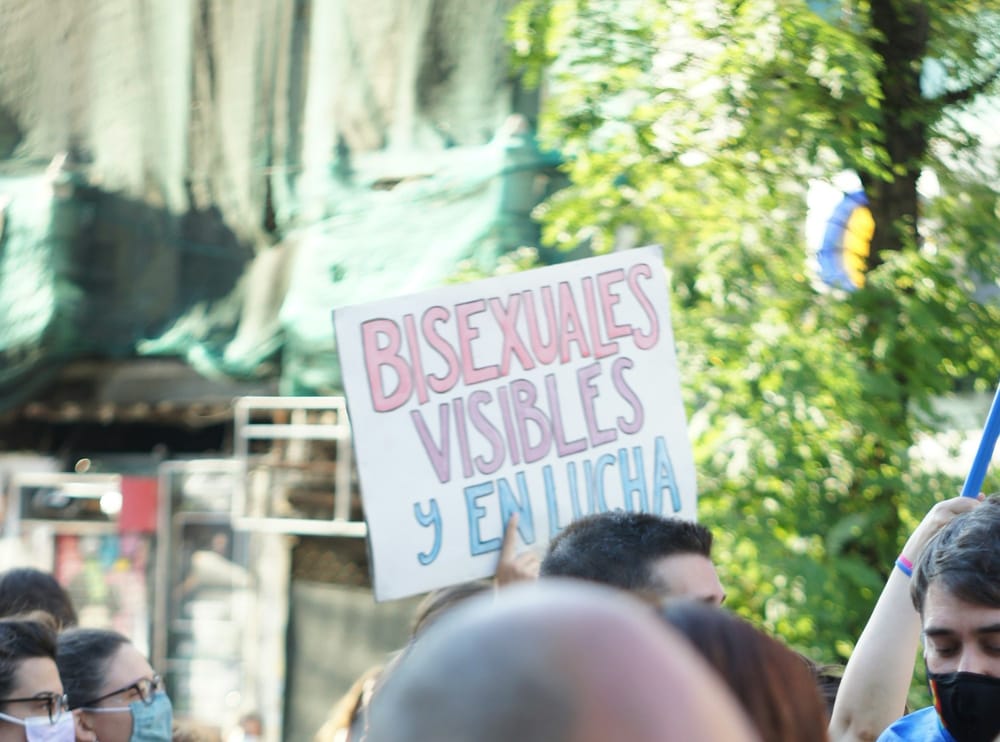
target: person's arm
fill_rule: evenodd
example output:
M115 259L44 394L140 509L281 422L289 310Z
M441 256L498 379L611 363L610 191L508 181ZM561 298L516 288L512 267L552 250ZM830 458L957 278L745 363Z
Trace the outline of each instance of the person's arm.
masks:
M873 741L894 721L903 715L921 630L920 618L913 606L909 591L909 578L898 567L894 568L859 639L844 672L829 725L830 742ZM936 504L928 513L904 545L901 555L912 563L916 562L930 538L958 514L966 512L979 505L980 499L958 497Z

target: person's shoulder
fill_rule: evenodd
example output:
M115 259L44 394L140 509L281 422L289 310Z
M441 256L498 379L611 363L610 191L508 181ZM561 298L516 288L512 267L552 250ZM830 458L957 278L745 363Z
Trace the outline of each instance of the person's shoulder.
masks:
M900 718L889 727L879 736L877 742L953 742L952 738L943 729L940 724L934 707L927 707Z

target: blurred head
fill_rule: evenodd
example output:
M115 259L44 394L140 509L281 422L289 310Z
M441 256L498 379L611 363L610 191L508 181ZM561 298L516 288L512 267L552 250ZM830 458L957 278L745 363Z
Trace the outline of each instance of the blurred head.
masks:
M30 618L0 618L0 742L24 742L37 732L46 735L44 739L62 742L71 742L74 737L72 716L66 712L62 686L56 665L56 640L54 624L44 615L37 620Z
M772 742L792 742L827 739L828 712L820 694L811 668L799 655L735 615L703 604L687 601L672 601L661 608L660 613L667 623L684 635L726 682L755 725L762 739Z
M56 657L71 709L79 709L77 720L77 739L81 742L108 742L169 741L171 737L172 710L161 681L142 654L121 634L109 630L80 628L63 632L59 637Z
M56 621L59 628L74 627L78 621L76 612L68 593L51 574L32 568L16 568L0 573L0 617L17 615L39 610L49 613Z
M595 585L552 580L506 588L495 601L492 596L473 598L456 607L417 638L375 696L370 707L368 742L564 742L603 742L614 739L635 742L706 739L734 741L756 739L749 725L720 681L679 637L659 624L644 605L623 594Z
M582 518L573 522L552 541L541 566L541 575L576 578L605 584L660 599L670 596L683 596L717 605L724 601L724 592L711 559L712 534L705 526L685 520L635 512L613 511Z
M230 739L234 741L238 739L241 742L259 742L262 736L263 728L263 721L261 715L255 712L251 712L243 715L239 718L238 728L235 733L230 735Z
M259 737L262 733L263 729L263 720L259 713L252 712L245 714L240 718L239 725L242 730L245 734L255 738Z

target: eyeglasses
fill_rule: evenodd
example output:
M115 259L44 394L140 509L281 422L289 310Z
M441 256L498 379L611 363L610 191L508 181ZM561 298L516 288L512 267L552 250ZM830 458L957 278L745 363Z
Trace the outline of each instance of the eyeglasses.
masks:
M54 724L59 721L64 712L68 710L68 697L64 694L59 694L52 692L44 692L32 697L0 699L0 705L4 705L14 703L20 703L45 704L50 723Z
M125 693L129 691L134 691L139 697L145 706L152 704L155 694L164 690L164 684L162 679L159 675L155 675L151 678L141 678L135 682L126 686L80 704L77 708L88 708L117 695Z

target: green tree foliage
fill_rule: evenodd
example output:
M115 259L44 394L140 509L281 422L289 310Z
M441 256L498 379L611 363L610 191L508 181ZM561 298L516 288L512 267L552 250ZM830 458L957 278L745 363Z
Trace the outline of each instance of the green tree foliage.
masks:
M935 425L929 400L962 384L990 391L998 378L999 307L975 300L974 279L1000 275L995 165L964 129L978 97L996 92L1000 7L997 2L881 0L805 4L780 0L524 0L511 17L511 36L521 70L544 86L546 104L540 128L544 143L563 151L571 184L540 207L546 242L571 248L585 241L598 251L609 250L627 227L664 246L674 301L674 324L699 474L702 518L716 531L721 564L733 605L820 659L847 657L906 534L934 500L956 494L961 482L921 470L909 455L915 439ZM857 170L866 186L877 223L872 264L864 289L848 295L818 289L808 267L804 234L807 183L846 168ZM942 193L925 205L917 200L917 178L926 167L936 172ZM921 69L928 58L943 72L936 94L921 94Z

